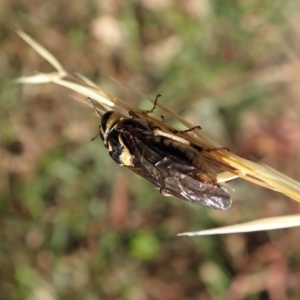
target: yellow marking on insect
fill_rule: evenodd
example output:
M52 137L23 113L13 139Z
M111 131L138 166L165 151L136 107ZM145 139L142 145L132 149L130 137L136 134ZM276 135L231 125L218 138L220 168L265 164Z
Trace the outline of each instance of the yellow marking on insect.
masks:
M153 128L153 132L155 136L161 136L166 137L175 141L179 142L183 144L190 145L190 142L183 138L179 137L172 133L168 133L158 128L155 128L154 130Z
M105 127L105 131L102 125L100 128L100 132L103 136L103 139L105 145L107 142L107 138L111 131L116 127L119 122L125 118L125 116L117 112L113 112L111 116L110 116L106 122Z
M121 135L119 135L118 139L120 143L123 147L123 149L119 157L122 163L120 166L133 167L134 167L133 161L133 157L134 157L130 152L128 148L125 146L123 141Z
M107 147L109 152L112 152L113 150L113 149L110 143L108 143Z

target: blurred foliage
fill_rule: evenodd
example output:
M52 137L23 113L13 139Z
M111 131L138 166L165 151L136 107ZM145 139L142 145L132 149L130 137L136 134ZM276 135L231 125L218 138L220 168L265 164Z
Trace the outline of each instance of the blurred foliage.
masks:
M299 25L300 7L299 1L246 1L171 0L149 1L63 1L35 2L12 0L1 3L0 102L0 200L0 299L44 299L162 299L166 300L185 299L297 299L300 292L299 229L201 238L176 238L176 233L230 224L262 217L299 212L299 205L281 195L238 180L231 184L235 190L233 208L224 212L213 211L175 199L161 197L152 185L112 162L100 140L89 142L99 128L92 109L74 101L69 91L53 85L17 86L11 83L14 78L32 74L36 71L49 72L51 68L10 29L11 25L21 28L52 52L70 72L79 72L134 106L151 107L150 102L142 100L135 90L154 97L159 92L164 95L159 100L204 129L219 142L241 156L266 163L299 181L300 145ZM114 83L108 77L114 78L125 85Z

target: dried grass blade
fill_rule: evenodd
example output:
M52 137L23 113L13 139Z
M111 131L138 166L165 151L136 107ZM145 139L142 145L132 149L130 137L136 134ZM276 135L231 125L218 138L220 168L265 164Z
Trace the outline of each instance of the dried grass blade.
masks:
M16 30L16 33L25 41L36 51L47 61L61 74L63 75L67 75L67 72L65 71L63 67L60 63L51 53L25 33L24 32L20 30Z
M244 223L217 228L199 231L193 232L186 232L178 234L178 236L200 236L209 235L226 234L239 233L259 231L270 230L289 228L293 227L300 226L300 215L288 215L286 216L274 217L270 218L266 218Z

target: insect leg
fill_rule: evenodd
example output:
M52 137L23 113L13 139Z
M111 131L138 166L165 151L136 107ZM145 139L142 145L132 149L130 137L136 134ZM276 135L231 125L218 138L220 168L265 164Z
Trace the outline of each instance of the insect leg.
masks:
M184 144L190 145L190 142L183 138L178 136L174 135L174 133L169 133L162 130L158 127L153 129L154 136L162 136L173 140L181 143Z
M172 194L168 193L165 189L161 188L160 189L160 194L167 197L172 196Z
M148 110L143 110L143 113L147 114L147 115L154 112L155 109L157 105L158 99L158 98L162 96L161 94L157 94L157 95L154 101L154 105L153 105L152 109ZM129 111L129 115L133 117L138 117L133 111Z
M161 94L157 94L156 98L154 102L154 104L151 110L143 110L142 112L147 115L151 113L155 110L156 106L157 106L158 98L162 96ZM133 111L128 111L129 115L133 118L141 118ZM164 117L165 116L161 115L162 122L164 122Z
M150 110L144 112L147 114L153 113L153 112L155 109L157 105L158 98L162 96L161 94L157 94L157 95L154 102L153 108Z

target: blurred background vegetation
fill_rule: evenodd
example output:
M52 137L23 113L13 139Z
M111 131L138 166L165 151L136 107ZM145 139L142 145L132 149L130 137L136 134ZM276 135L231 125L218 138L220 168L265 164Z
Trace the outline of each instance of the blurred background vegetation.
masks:
M1 134L0 149L0 299L26 299L30 300L75 299L93 300L104 299L168 299L270 299L274 300L299 299L300 287L299 228L293 229L212 237L178 238L176 233L225 225L265 217L300 212L299 204L280 194L237 180L230 185L235 189L233 207L226 212L213 211L170 197L164 198L147 182L111 161L100 139L89 141L98 132L98 121L91 107L79 104L69 90L53 85L18 86L11 83L14 78L31 75L36 71L49 72L53 69L10 29L12 25L21 28L55 55L71 73L80 72L105 89L136 107L150 108L151 104L136 93L141 92L153 98L159 91L163 96L160 101L193 123L198 124L214 139L240 156L267 164L296 180L300 180L300 81L300 3L296 0L186 1L162 0L118 1L114 0L40 1L0 1L0 56L0 130ZM110 76L122 83L111 81Z

